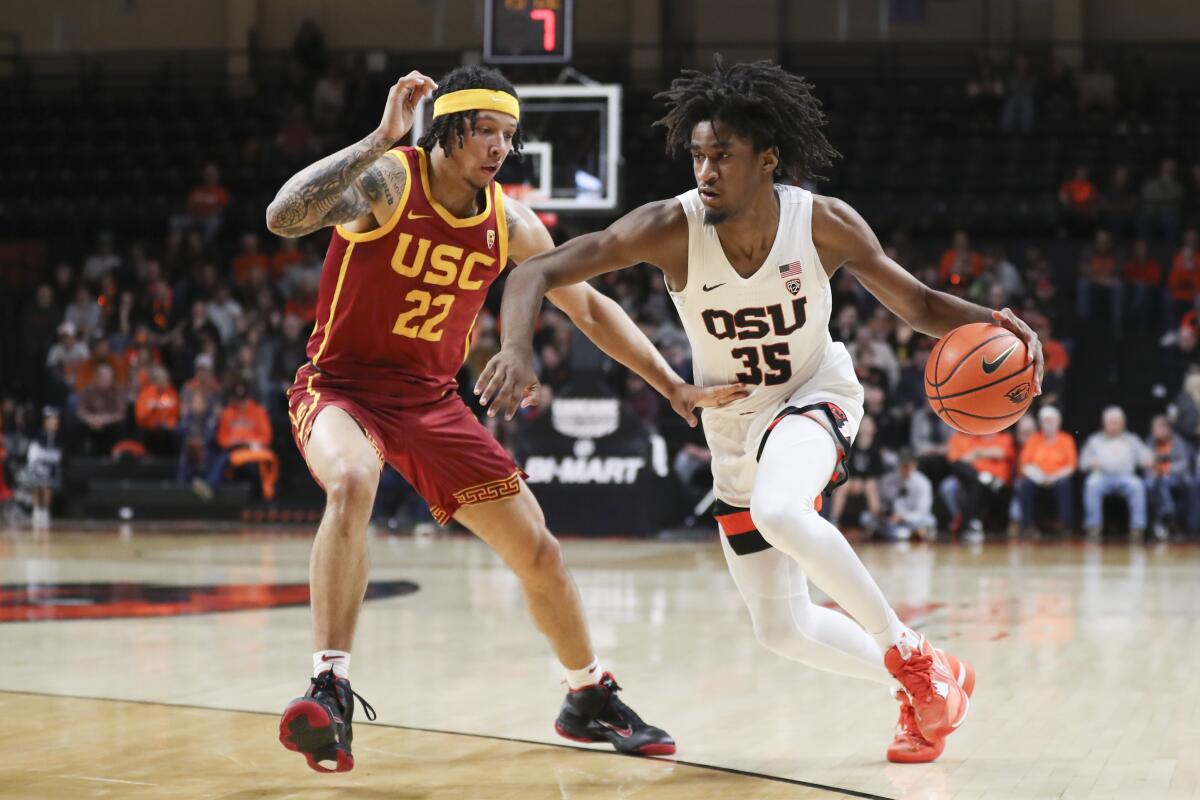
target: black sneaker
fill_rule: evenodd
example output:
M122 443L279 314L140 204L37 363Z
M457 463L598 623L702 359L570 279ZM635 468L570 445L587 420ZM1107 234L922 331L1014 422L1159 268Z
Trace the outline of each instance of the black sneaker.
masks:
M305 696L293 700L286 708L280 722L280 742L289 749L303 753L310 767L319 772L345 772L353 769L354 761L351 750L354 697L358 698L368 719L373 721L376 717L374 710L363 698L353 691L348 679L335 677L332 670L327 670L310 680L311 684ZM322 760L335 762L334 769L321 765Z
M555 726L557 733L565 738L580 742L610 742L619 753L654 756L675 754L676 748L673 738L663 730L644 723L638 715L617 697L617 693L621 688L610 673L605 672L598 684L568 692Z

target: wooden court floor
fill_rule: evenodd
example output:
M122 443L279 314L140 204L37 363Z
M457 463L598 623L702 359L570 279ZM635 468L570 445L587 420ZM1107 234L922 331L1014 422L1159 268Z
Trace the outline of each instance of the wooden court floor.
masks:
M372 598L366 602L353 661L354 685L379 711L378 724L355 724L356 770L343 776L314 774L275 740L279 710L305 688L311 662L305 590L309 537L304 533L254 530L202 534L145 527L82 532L57 528L45 537L14 529L0 533L0 798L482 798L487 799L714 798L1200 798L1200 684L1193 678L1200 651L1200 548L1184 545L1013 545L859 548L899 613L935 641L976 664L980 679L969 718L935 765L893 766L883 759L897 708L880 687L806 669L768 653L756 643L716 542L566 541L563 549L583 592L599 653L625 687L624 697L647 719L672 731L680 745L676 760L640 760L562 741L551 729L563 691L551 653L527 620L516 582L484 545L468 538L372 537Z

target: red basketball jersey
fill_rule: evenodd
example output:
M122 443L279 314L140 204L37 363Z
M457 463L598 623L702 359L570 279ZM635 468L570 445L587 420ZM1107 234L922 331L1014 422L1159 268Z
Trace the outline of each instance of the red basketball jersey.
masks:
M322 270L315 327L307 345L307 357L326 379L396 396L405 406L428 402L455 390L455 376L467 356L471 329L492 283L506 267L508 256L507 227L501 186L493 182L485 191L485 207L477 216L458 219L434 199L430 190L427 154L419 148L400 147L385 155L400 162L408 176L397 209L382 227L365 233L354 233L338 225L332 236Z

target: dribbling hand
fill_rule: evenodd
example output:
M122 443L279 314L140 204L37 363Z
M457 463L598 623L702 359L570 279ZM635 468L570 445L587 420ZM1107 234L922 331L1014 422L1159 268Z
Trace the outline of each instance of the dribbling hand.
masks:
M992 314L996 324L1010 331L1025 343L1027 350L1027 359L1034 362L1035 366L1034 395L1040 395L1042 391L1042 383L1044 372L1044 359L1039 337L1028 324L1014 314L1009 307L998 311L993 310Z
M383 116L378 129L379 133L392 141L398 141L410 131L415 121L415 110L417 103L437 89L437 84L429 77L415 70L399 79L390 89Z

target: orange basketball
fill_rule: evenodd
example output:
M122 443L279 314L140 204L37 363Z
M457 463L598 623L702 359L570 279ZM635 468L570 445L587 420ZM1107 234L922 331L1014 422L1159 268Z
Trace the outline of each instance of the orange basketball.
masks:
M1026 411L1033 399L1034 364L1027 361L1027 349L1022 341L1006 329L987 323L973 323L958 327L939 340L931 351L925 372L925 393L935 413L951 427L963 433L981 435L1001 431L1017 421Z

